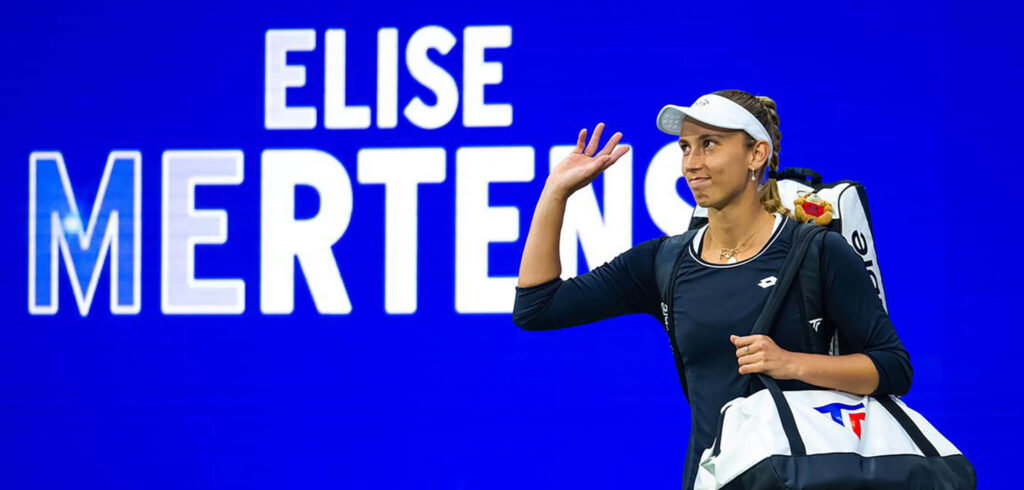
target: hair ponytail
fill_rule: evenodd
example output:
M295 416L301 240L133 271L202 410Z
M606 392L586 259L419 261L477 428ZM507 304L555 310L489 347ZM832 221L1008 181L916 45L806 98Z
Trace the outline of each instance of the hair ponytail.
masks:
M774 100L766 96L756 96L756 98L767 110L771 124L767 126L773 139L774 152L769 158L767 163L760 170L759 180L765 176L767 166L771 171L766 182L760 186L758 192L761 204L769 212L779 212L785 216L789 216L789 211L782 202L775 175L779 170L779 159L778 154L780 147L781 133L779 129L779 118Z
M778 212L786 216L791 213L782 202L775 175L779 170L779 154L781 143L781 132L779 128L779 118L775 101L768 96L756 96L740 90L722 90L713 93L730 99L745 108L758 119L769 133L772 140L774 150L766 163L759 169L757 177L759 183L768 174L769 178L758 187L758 196L763 208L769 212ZM752 137L750 143L751 148L754 143Z

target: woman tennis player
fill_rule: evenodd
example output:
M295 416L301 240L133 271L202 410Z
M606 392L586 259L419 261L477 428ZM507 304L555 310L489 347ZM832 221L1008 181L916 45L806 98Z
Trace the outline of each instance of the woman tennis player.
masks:
M782 390L833 389L864 395L906 394L913 380L911 363L859 256L838 232L826 232L821 263L823 305L827 321L835 326L839 342L837 355L809 353L796 290L787 293L772 337L749 334L783 264L797 226L780 200L775 178L781 135L774 100L738 90L723 90L699 97L691 106L666 106L658 115L658 128L677 137L682 151L681 170L697 204L708 209L708 223L699 230L684 254L674 286L675 347L682 357L692 415L683 489L692 489L701 452L712 444L720 407L729 400L746 395L750 373L762 373L778 380ZM588 143L586 128L579 133L576 149L551 171L536 207L521 262L514 311L514 323L526 330L548 330L580 325L625 314L647 313L662 321L661 300L656 282L655 255L665 236L649 240L635 246L589 272L564 280L560 278L559 236L567 199L627 153L628 147L616 147L622 136L616 132L598 152L603 124L598 124Z

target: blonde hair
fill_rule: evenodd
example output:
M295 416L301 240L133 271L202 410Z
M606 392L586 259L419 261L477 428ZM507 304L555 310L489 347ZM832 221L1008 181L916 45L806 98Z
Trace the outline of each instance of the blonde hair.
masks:
M779 171L779 154L781 143L781 132L779 128L779 118L775 101L767 96L755 96L741 90L721 90L713 93L730 99L743 107L756 117L770 134L774 150L773 154L769 156L768 161L758 170L757 179L760 183L770 167L773 175ZM787 217L790 212L782 202L776 178L769 175L767 181L758 186L758 196L763 208L769 212L778 212ZM752 138L748 138L748 148L752 148L756 142Z

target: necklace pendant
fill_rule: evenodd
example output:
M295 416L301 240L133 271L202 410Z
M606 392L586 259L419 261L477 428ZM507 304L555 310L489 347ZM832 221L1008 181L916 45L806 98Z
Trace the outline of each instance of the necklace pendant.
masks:
M736 258L734 257L730 257L727 261L727 263L731 264L737 262Z

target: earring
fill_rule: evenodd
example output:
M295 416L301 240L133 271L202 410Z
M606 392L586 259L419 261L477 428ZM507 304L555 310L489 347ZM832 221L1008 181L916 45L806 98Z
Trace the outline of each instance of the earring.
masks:
M751 169L750 176L750 180L755 181L756 181L756 172L752 170Z

